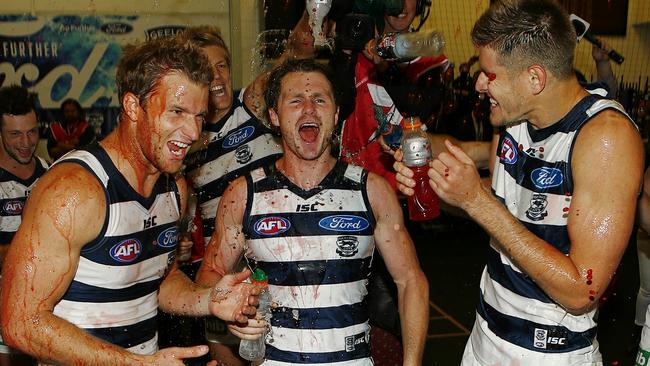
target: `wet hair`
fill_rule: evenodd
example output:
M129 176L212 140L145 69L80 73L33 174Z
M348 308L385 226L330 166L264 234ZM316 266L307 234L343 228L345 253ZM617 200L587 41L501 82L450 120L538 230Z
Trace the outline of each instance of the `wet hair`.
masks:
M507 68L510 73L518 72L534 64L540 65L550 72L558 79L565 80L573 75L574 52L576 45L576 33L569 20L569 16L563 8L554 0L498 0L477 20L471 33L473 42L476 46L492 48L496 53L498 64Z
M226 52L226 61L228 66L231 67L231 56L228 48L221 35L220 29L214 26L202 25L203 26L188 27L179 35L182 41L187 41L198 47L203 48L214 46L221 48Z
M72 98L67 98L69 99L64 100L61 105L60 107L60 111L63 115L66 104L67 105L74 105L77 110L78 111L80 120L84 120L85 118L85 112L84 110L78 101Z
M29 92L26 88L16 85L13 85L0 88L0 122L4 123L4 116L5 114L18 116L27 114L31 111L35 111L35 102L36 94Z
M333 72L327 66L319 63L312 59L290 59L283 63L271 72L268 79L267 86L264 97L268 108L276 110L281 90L282 79L288 74L294 72L314 72L322 74L327 80L330 86L334 100L334 104L338 106L339 98L339 93L335 85Z
M126 46L122 57L118 65L116 79L120 105L126 93L131 92L137 96L141 105L145 107L149 96L155 89L162 78L170 73L179 72L194 83L208 85L212 79L212 70L206 57L200 49L188 42L183 41L177 37L161 37L140 44Z

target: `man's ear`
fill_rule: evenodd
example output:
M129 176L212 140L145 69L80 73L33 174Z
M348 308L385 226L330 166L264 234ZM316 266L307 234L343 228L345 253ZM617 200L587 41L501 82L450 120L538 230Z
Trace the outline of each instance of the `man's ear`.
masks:
M138 117L139 107L140 107L139 103L139 99L134 93L128 92L122 97L122 103L125 114L131 121L137 121Z
M538 65L533 65L527 68L527 76L530 87L533 94L540 94L545 88L547 80L547 75L546 71L542 66Z
M279 129L280 125L279 121L279 117L273 108L269 108L268 111L269 116L272 127L273 126Z

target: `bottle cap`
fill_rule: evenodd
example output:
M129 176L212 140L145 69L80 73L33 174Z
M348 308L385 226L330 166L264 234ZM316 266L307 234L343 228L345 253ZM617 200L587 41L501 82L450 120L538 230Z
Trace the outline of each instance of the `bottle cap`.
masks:
M268 278L266 274L262 269L258 268L257 267L251 277L251 282L254 284L261 284L265 285L268 284Z
M404 129L417 129L421 128L422 124L419 117L415 116L410 116L412 117L407 117L403 119L402 123Z

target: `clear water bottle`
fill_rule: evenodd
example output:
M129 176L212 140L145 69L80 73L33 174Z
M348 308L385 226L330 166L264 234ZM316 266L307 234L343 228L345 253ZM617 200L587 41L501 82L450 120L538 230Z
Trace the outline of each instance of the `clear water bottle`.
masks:
M403 163L412 169L414 173L413 179L415 180L414 194L408 197L407 203L409 214L409 218L414 221L424 221L432 219L439 215L439 207L436 194L429 184L429 179L427 173L429 166L428 164L432 157L430 145L430 141L425 131L421 129L421 123L418 117L411 117L405 120L401 142L401 149L403 153Z
M438 32L432 30L427 32L412 32L388 33L375 40L371 40L369 44L370 51L375 53L382 58L389 60L404 59L410 59L421 56L432 56L440 54L445 44L443 36Z
M323 23L324 19L331 9L332 4L332 0L306 0L306 7L309 17L309 24L312 29L312 34L314 38L314 46L319 47L325 46L327 44L323 30Z
M259 284L265 286L265 287L259 295L258 298L259 302L257 311L266 322L270 322L271 314L271 300L267 285L268 281L267 277L264 271L258 268L255 271L251 277L252 284ZM241 340L239 347L239 355L243 358L249 361L259 361L263 359L265 354L265 344L267 332L265 332L261 337L255 340Z

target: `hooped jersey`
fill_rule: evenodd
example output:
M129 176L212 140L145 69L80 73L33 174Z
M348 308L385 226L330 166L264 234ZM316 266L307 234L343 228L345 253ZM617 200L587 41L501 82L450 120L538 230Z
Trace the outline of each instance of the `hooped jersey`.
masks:
M247 260L267 273L271 300L276 306L272 308L271 331L267 337L266 357L263 365L318 364L373 365L370 357L369 326L365 300L373 255L375 221L366 193L367 172L358 167L338 162L317 188L306 191L298 187L273 166L255 170L247 177L248 199L245 211L243 229L247 239Z
M157 181L150 196L145 198L134 190L113 163L106 151L97 143L85 149L71 152L56 163L75 163L92 173L103 186L107 203L105 220L101 231L95 239L83 246L73 281L61 300L54 308L54 314L67 320L94 336L138 354L151 354L157 350L157 329L158 289L174 257L177 243L178 223L180 216L180 198L174 177L162 174Z
M481 294L477 310L477 324L470 340L477 359L486 363L493 362L495 355L502 361L507 363L509 359L523 359L528 364L534 365L555 364L577 364L597 362L600 358L595 340L596 334L595 310L581 315L570 314L553 300L525 273L520 270L510 259L507 254L500 253L492 242L488 255L488 263L481 279ZM500 136L492 184L493 193L527 229L566 255L570 252L570 241L567 225L574 187L571 166L571 160L575 139L580 130L591 118L604 109L615 109L625 114L624 109L617 103L592 94L584 98L560 121L544 129L535 130L527 123L521 123L507 128Z

